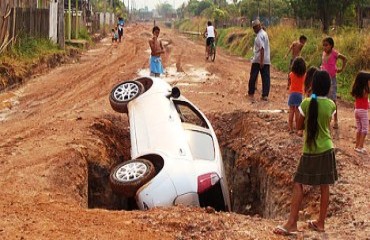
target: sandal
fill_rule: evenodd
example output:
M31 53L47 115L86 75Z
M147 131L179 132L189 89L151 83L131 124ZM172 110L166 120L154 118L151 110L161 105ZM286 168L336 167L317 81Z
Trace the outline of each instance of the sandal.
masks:
M310 220L307 222L308 224L309 229L311 229L318 232L325 232L325 230L323 229L318 228L318 227L315 222L317 221L314 220Z

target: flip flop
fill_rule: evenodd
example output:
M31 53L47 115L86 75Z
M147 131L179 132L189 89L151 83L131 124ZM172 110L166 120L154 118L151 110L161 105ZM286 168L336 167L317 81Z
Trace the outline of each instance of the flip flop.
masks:
M308 223L308 227L313 230L319 232L325 232L325 230L323 229L319 229L315 223L315 220L310 220L306 223Z
M280 225L278 225L273 231L274 234L285 236L297 235L297 232L295 231L291 231L293 232L288 231L287 229Z

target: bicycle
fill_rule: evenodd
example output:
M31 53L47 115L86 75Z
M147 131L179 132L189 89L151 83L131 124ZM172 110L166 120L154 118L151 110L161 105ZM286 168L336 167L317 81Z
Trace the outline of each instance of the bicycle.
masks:
M208 55L206 59L208 60L209 58L213 61L215 60L216 54L216 45L215 40L214 38L211 42L210 47L209 45ZM207 34L205 33L203 36L203 38L207 38Z
M208 56L213 62L215 61L216 53L216 45L214 40L213 40L210 45Z

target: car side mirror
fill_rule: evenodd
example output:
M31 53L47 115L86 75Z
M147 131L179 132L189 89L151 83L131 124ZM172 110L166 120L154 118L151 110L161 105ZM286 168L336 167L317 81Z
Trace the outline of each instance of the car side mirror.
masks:
M171 97L176 98L180 97L181 93L179 88L177 87L173 87L171 91L171 94L167 97Z

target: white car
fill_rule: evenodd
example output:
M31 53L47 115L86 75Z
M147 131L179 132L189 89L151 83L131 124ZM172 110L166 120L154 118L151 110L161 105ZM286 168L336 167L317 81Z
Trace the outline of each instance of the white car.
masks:
M181 94L177 87L172 88L168 83L159 78L144 77L120 83L113 88L110 94L110 104L115 111L128 114L130 127L131 147L131 160L122 163L113 168L110 175L110 182L113 191L126 197L135 197L138 209L147 209L159 206L171 206L179 204L205 207L210 206L217 210L231 211L230 197L221 154L218 142L214 131L209 121L201 111Z

